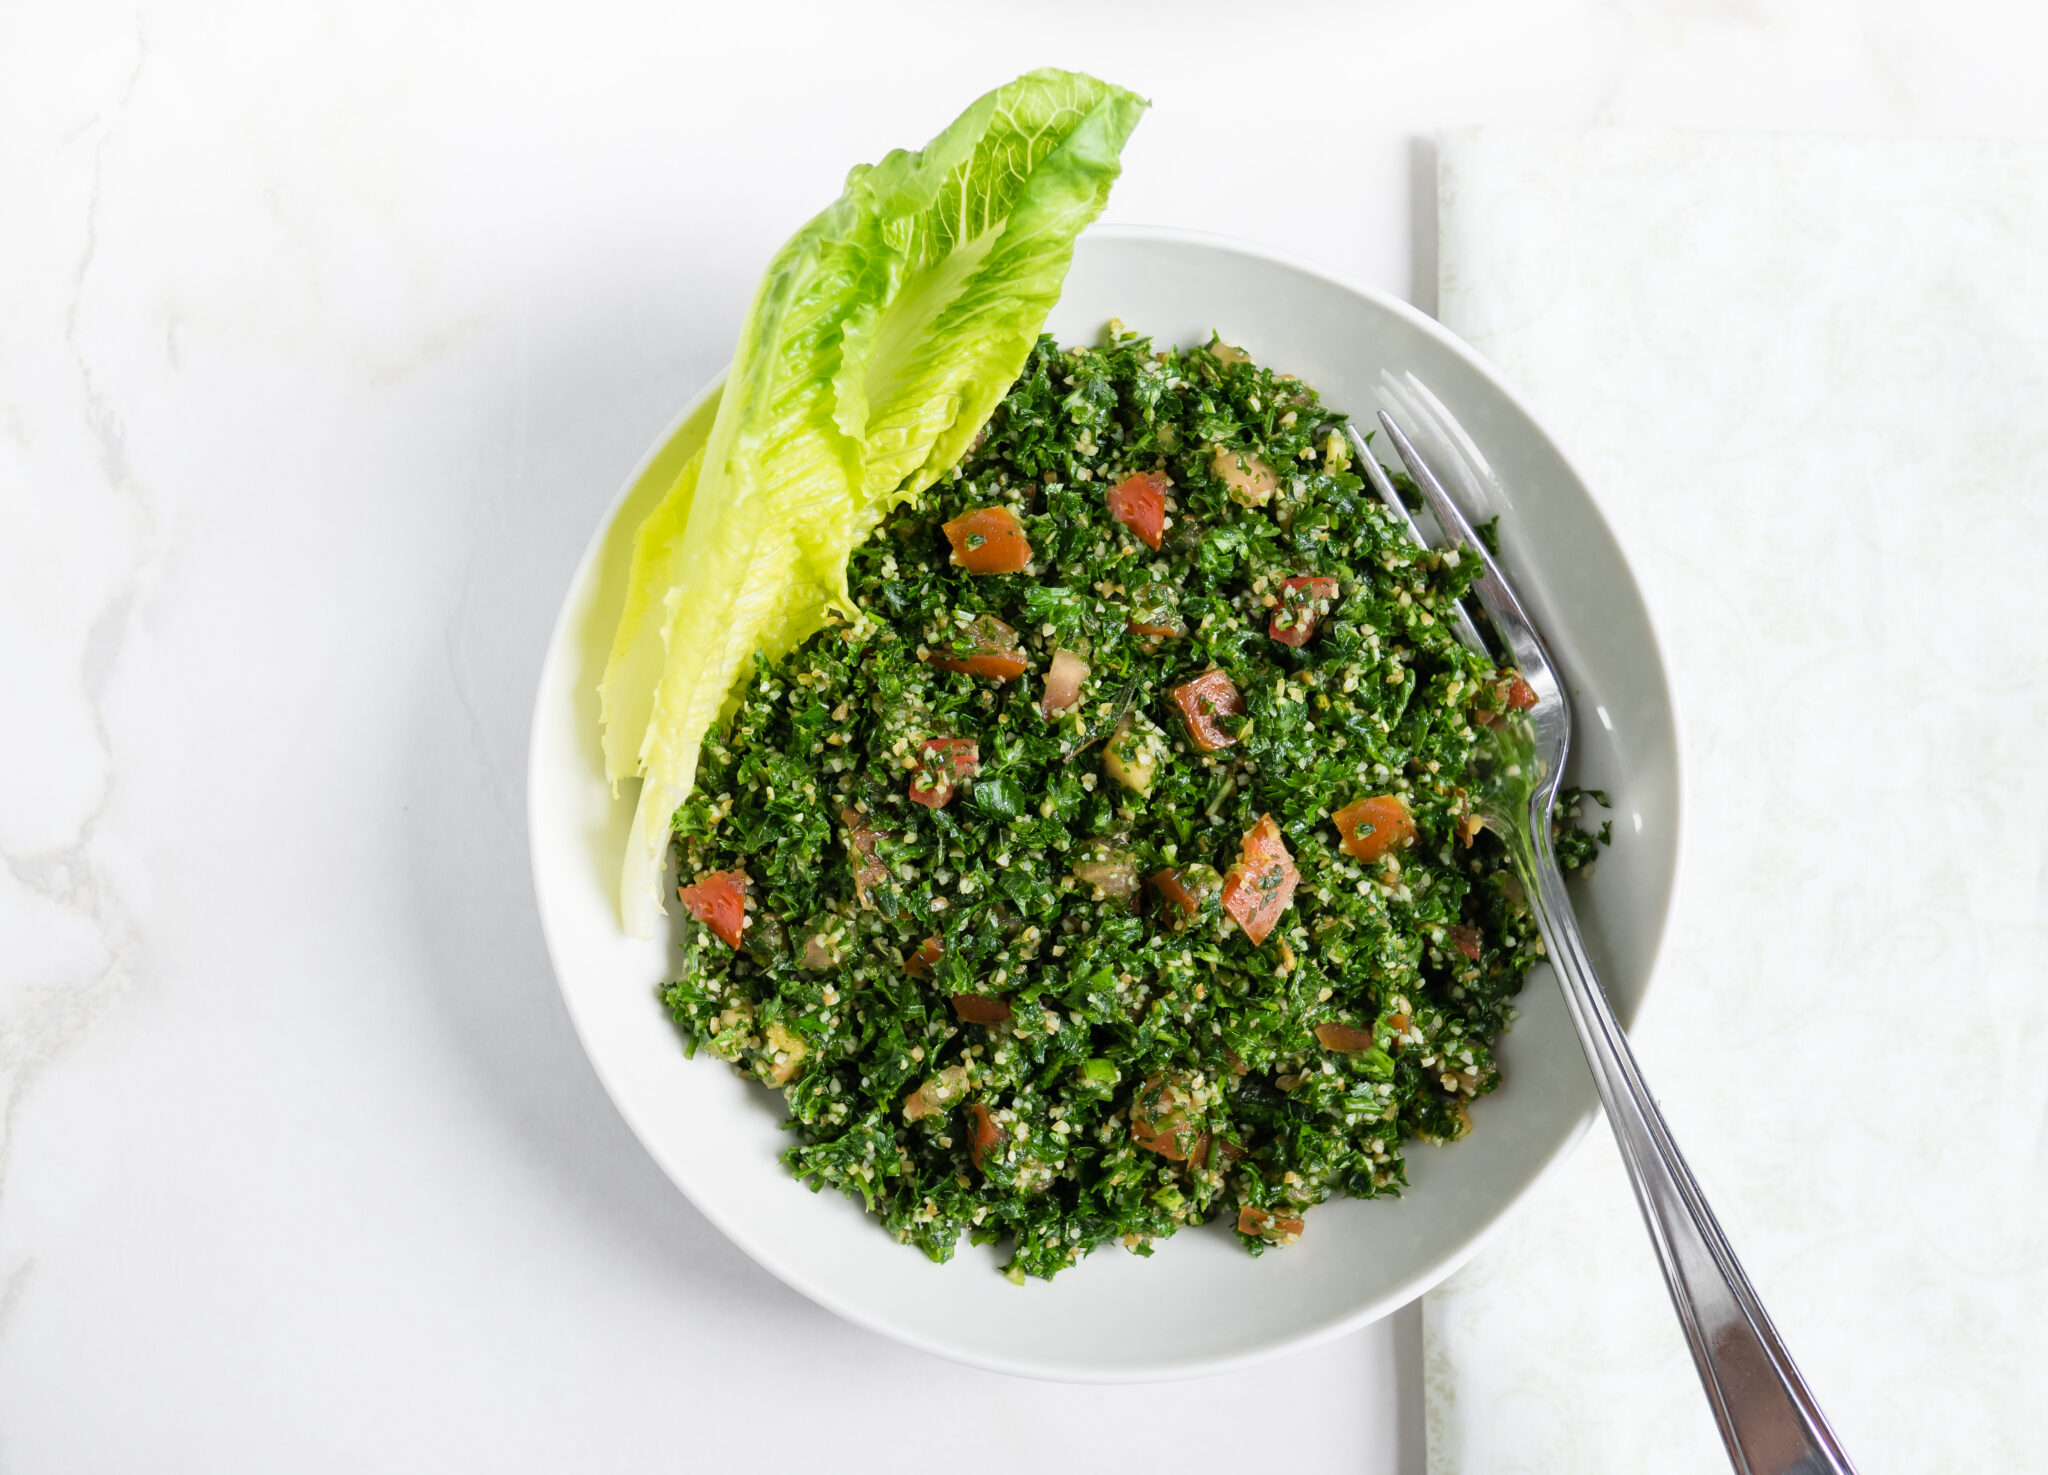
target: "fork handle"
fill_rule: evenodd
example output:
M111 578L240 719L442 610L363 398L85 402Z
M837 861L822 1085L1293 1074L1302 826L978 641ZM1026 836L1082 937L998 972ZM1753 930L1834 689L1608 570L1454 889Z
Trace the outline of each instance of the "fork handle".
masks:
M1588 956L1554 853L1547 812L1532 813L1527 846L1510 842L1547 951L1577 1030L1732 1465L1742 1475L1854 1475L1854 1471L1743 1271L1649 1092Z

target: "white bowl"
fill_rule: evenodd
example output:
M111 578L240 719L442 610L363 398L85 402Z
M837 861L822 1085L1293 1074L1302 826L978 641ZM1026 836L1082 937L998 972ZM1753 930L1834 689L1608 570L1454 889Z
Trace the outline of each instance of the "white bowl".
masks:
M966 1245L943 1267L900 1245L837 1193L812 1194L780 1166L779 1099L705 1054L687 1061L655 990L668 975L672 941L635 942L618 926L617 873L634 795L612 797L602 775L596 687L618 611L632 531L709 426L714 385L666 432L620 494L579 564L551 638L536 701L529 774L530 845L541 918L568 1011L603 1084L648 1151L705 1215L775 1275L842 1316L931 1352L1000 1371L1080 1381L1135 1381L1211 1373L1340 1334L1388 1313L1444 1279L1577 1142L1597 1108L1594 1090L1559 994L1545 969L1531 976L1500 1054L1505 1085L1475 1106L1473 1135L1452 1147L1409 1146L1410 1188L1401 1199L1332 1202L1311 1212L1300 1244L1253 1260L1219 1224L1177 1235L1146 1260L1105 1248L1051 1282L1014 1286L995 1272L995 1250ZM1381 369L1414 373L1462 421L1499 475L1506 562L1570 679L1579 717L1574 778L1611 794L1615 843L1579 891L1579 915L1619 1016L1631 1019L1650 979L1674 886L1680 802L1676 728L1659 650L1630 569L1582 479L1516 396L1472 351L1411 307L1255 245L1160 229L1098 228L1085 234L1049 329L1064 342L1093 342L1111 316L1166 343L1200 344L1213 329L1370 425Z

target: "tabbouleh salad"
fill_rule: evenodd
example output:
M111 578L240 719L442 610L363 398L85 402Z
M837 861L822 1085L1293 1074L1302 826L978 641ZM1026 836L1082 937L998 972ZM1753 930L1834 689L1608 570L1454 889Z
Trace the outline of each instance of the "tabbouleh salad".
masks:
M942 1262L962 1240L1009 1243L1008 1276L1049 1276L1110 1241L1142 1255L1181 1227L1224 1216L1252 1254L1299 1238L1305 1210L1329 1197L1398 1194L1406 1139L1451 1142L1472 1129L1471 1104L1500 1083L1492 1046L1542 945L1498 841L1479 826L1462 783L1478 729L1532 699L1516 675L1460 645L1447 617L1477 561L1413 545L1355 472L1345 421L1304 385L1224 344L1163 352L1113 323L1102 347L1064 349L1043 336L980 439L955 469L853 551L848 577L861 610L754 675L729 723L706 740L695 789L672 821L687 912L680 974L662 993L691 1053L700 1045L786 1096L794 1140L784 1159L798 1177L854 1195L896 1237ZM1583 867L1601 837L1560 822L1560 860Z

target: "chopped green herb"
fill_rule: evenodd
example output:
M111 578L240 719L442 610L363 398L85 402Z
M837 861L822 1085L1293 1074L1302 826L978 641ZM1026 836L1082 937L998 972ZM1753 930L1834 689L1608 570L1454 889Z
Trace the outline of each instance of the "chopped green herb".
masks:
M1588 831L1582 824L1585 801L1590 800L1604 809L1610 807L1607 794L1602 790L1563 786L1559 791L1553 809L1553 846L1561 868L1569 872L1591 866L1597 855L1597 848L1611 844L1612 820L1603 821L1598 831Z
M684 1037L784 1092L793 1173L853 1195L897 1237L944 1261L963 1238L1011 1245L1007 1274L1048 1276L1108 1242L1142 1254L1181 1227L1225 1216L1252 1254L1300 1235L1302 1210L1335 1194L1394 1195L1405 1185L1404 1142L1464 1136L1472 1102L1499 1084L1492 1048L1540 944L1498 841L1474 822L1462 783L1477 730L1509 705L1513 676L1463 649L1447 617L1476 570L1414 546L1355 473L1340 417L1306 387L1224 345L1162 352L1113 325L1105 347L1064 351L1044 337L972 451L852 553L848 581L862 611L756 671L727 727L706 741L695 788L672 822L684 881L744 871L748 888L742 946L687 923L681 969L663 995ZM942 523L997 506L1014 514L1032 551L1022 572L975 574L956 565ZM1373 815L1340 834L1336 812Z

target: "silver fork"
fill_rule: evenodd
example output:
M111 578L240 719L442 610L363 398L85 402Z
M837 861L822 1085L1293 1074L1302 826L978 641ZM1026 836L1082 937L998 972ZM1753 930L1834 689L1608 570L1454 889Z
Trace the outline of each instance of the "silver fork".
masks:
M1555 663L1500 568L1401 427L1383 410L1379 419L1447 539L1481 562L1473 589L1537 702L1497 729L1484 730L1473 786L1484 822L1502 838L1527 896L1588 1060L1731 1462L1740 1475L1853 1475L1853 1469L1757 1297L1683 1158L1643 1079L1588 956L1553 849L1550 821L1570 745L1570 705ZM1381 469L1367 451L1368 472Z

